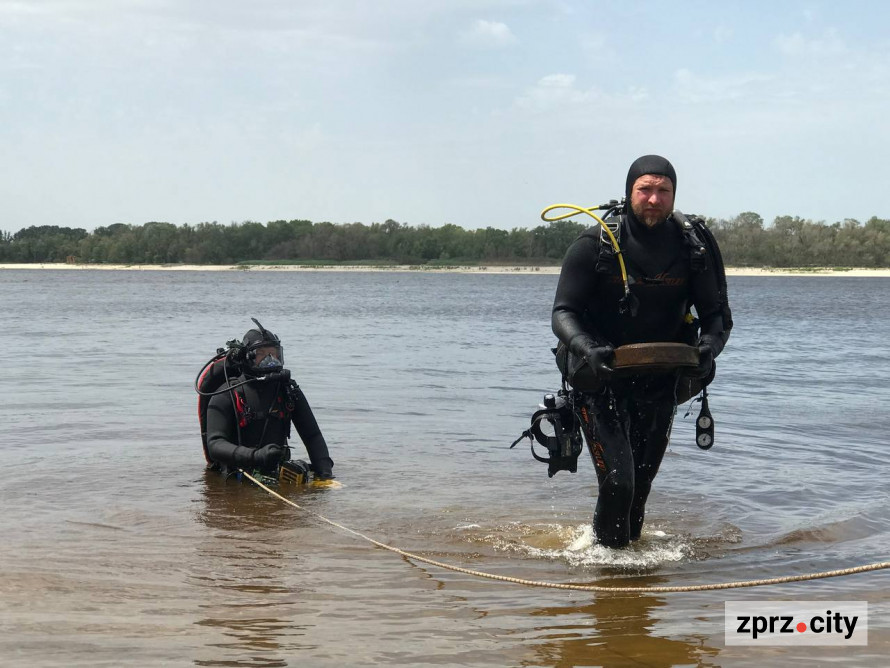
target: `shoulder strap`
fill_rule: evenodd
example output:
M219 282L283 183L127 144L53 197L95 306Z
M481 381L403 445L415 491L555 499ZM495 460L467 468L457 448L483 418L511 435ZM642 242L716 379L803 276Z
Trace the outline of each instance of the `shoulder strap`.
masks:
M595 226L587 229L579 236L591 238L597 243L599 247L596 266L596 271L600 273L609 273L613 271L616 264L616 254L611 242L602 226L598 224ZM614 236L620 248L621 242L621 225L624 218L623 214L606 218L603 221Z
M707 254L713 255L702 239L701 230L707 230L702 221L694 215L688 217L678 210L674 210L671 216L679 227L685 243L689 251L690 267L693 272L703 272L707 267Z
M621 241L621 225L624 219L624 215L619 215L604 219L603 221L617 241L620 249ZM606 254L611 257L615 255L615 251L605 230L600 224L599 228L600 250L601 254Z
M725 331L729 331L734 326L728 300L728 291L725 268L719 246L712 232L701 217L694 215L686 216L678 211L674 211L675 218L680 217L685 222L680 224L689 226L690 233L706 253L712 258L714 271L718 282L719 298L723 315Z
M732 329L733 325L731 310L729 304L725 267L719 247L710 229L705 226L703 221L697 219L698 223L703 234L704 240L714 258L715 270L717 277L723 311L724 327L727 332Z
M296 409L297 405L303 396L301 389L295 380L291 379L287 384L285 388L286 406L288 413L293 413Z

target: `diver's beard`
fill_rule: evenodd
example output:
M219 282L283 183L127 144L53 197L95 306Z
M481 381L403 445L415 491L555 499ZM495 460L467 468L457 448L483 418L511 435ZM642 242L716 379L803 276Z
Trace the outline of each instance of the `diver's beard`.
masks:
M646 227L650 229L653 229L664 223L667 219L667 216L657 215L649 215L645 216L639 217Z
M669 215L669 212L661 213L645 213L636 209L633 209L634 216L649 229L653 229L659 226L666 221Z

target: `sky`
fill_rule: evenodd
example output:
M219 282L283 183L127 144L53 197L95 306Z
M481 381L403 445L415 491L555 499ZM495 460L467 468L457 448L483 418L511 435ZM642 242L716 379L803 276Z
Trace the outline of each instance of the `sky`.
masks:
M622 195L628 166L640 155L655 153L670 158L678 174L676 207L686 212L726 219L746 211L760 214L768 224L781 214L828 222L890 216L886 166L890 139L890 4L880 1L784 1L388 0L0 0L0 229L11 233L37 224L93 229L115 223L304 220L370 224L391 219L414 226L535 227L543 208L559 201L591 206Z

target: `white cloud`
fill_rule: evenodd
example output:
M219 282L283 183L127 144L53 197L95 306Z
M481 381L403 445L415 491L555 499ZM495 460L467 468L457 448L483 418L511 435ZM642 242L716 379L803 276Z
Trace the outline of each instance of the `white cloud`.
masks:
M806 41L800 33L796 33L791 35L779 35L774 40L775 46L783 53L790 55L794 55L802 53L806 51Z
M539 87L548 88L569 88L573 87L576 78L575 75L569 74L560 74L558 73L545 76L539 80L538 85Z
M650 98L649 91L643 86L629 86L622 91L608 92L595 86L584 88L578 87L575 74L555 73L543 77L517 97L514 103L516 109L538 113L544 113L558 110L562 118L586 119L590 122L608 115L626 118Z
M506 24L499 22L492 22L480 19L475 21L471 27L463 33L462 38L464 42L475 46L500 48L517 44L519 41Z
M827 30L821 38L808 39L798 32L788 35L780 34L773 41L775 47L782 53L789 56L821 56L842 54L847 51L845 43L838 35L836 29Z
M601 34L590 34L584 33L579 39L581 49L585 52L591 54L598 54L604 51L608 51L614 47L605 36Z
M13 18L24 15L34 15L44 13L40 7L30 3L20 2L6 2L0 4L0 18Z
M723 44L728 42L734 37L734 32L732 28L725 25L719 25L714 30L713 37L714 35L714 41L719 44Z
M516 106L523 109L541 112L562 106L582 104L592 98L592 92L579 90L575 86L576 77L572 74L555 73L543 77L533 86L527 89L516 101Z
M632 86L627 88L626 98L633 102L641 102L647 100L650 96L648 89L644 87Z
M718 103L752 98L763 92L764 88L774 79L770 76L759 74L744 74L712 78L702 77L685 68L674 71L674 80L677 97L685 102L694 103Z

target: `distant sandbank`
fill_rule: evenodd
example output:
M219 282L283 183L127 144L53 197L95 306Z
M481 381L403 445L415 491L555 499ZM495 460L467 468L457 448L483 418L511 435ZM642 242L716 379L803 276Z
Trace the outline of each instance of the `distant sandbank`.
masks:
M181 271L239 271L262 272L274 271L355 272L412 272L494 274L559 274L560 266L494 265L438 266L414 265L380 265L376 266L352 265L228 265L150 264L77 264L55 263L0 264L0 270L38 269L53 270ZM890 268L873 269L867 268L813 268L791 269L757 268L738 268L728 267L725 272L730 276L811 276L890 277Z
M170 271L204 271L295 272L417 272L440 273L525 273L558 274L561 268L557 266L487 265L475 266L376 265L329 265L325 264L313 265L202 265L172 264L77 264L55 263L33 263L29 264L0 264L0 270L9 269L82 270Z

